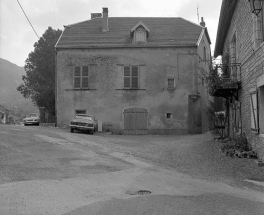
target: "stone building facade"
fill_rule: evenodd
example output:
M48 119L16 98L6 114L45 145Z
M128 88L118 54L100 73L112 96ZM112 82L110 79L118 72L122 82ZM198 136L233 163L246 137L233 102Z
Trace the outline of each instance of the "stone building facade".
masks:
M229 62L231 74L231 78L239 85L238 89L234 91L230 101L229 111L230 135L233 136L236 132L246 136L254 150L257 152L259 157L263 159L264 157L264 42L264 14L263 10L256 16L251 10L250 5L250 1L246 0L232 0L234 1L223 0L221 10L218 28L217 38L214 55L217 58L220 54L222 57L226 56L229 58ZM231 66L235 64L235 68Z
M181 18L146 18L108 17L108 9L104 8L102 16L97 16L88 21L66 26L56 46L56 113L58 126L67 126L74 114L79 113L93 114L102 124L103 130L116 133L135 134L144 134L148 133L159 134L170 134L201 133L207 131L206 111L208 95L205 85L199 78L201 70L209 72L210 66L210 39L204 21L199 25L190 22Z

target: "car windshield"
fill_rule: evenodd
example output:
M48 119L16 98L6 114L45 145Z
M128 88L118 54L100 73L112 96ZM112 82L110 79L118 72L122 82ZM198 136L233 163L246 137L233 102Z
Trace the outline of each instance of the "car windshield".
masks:
M92 120L92 117L87 115L77 115L73 118L78 119L85 119Z
M38 115L36 114L30 114L29 117L38 117Z

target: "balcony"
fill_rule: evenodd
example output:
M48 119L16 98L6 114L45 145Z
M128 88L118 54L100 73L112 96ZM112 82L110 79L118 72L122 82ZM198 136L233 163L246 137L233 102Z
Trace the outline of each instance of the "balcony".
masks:
M241 71L240 64L236 63L237 64L231 64L227 65L221 64L222 65L217 65L214 71L213 72L215 73L214 78L215 76L214 85L214 90L212 94L213 96L218 97L231 98L229 97L233 96L237 97L237 92L240 87L241 75Z

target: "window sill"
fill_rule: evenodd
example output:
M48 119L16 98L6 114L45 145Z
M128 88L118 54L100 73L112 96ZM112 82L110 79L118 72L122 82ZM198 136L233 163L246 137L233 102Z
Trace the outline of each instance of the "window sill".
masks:
M66 89L66 91L85 91L96 90L98 89Z
M140 90L147 90L145 89L129 89L123 88L121 89L114 89L117 90L121 90L130 91L130 90L134 91L137 90L135 91Z

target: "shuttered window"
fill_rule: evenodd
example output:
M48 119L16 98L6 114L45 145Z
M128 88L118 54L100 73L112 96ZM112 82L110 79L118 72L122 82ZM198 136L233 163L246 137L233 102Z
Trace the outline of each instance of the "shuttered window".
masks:
M172 89L175 88L175 79L173 78L169 78L167 81L167 82L168 87L167 85L168 89Z
M258 111L258 102L257 91L250 93L250 100L251 116L251 130L257 132L259 131L259 122L258 118L259 120Z
M88 84L88 73L89 75L88 69L89 71L88 66L75 66L74 75L74 88L77 89L88 89L89 85Z
M138 66L124 66L124 88L127 89L138 89L138 78L139 74L138 70Z

